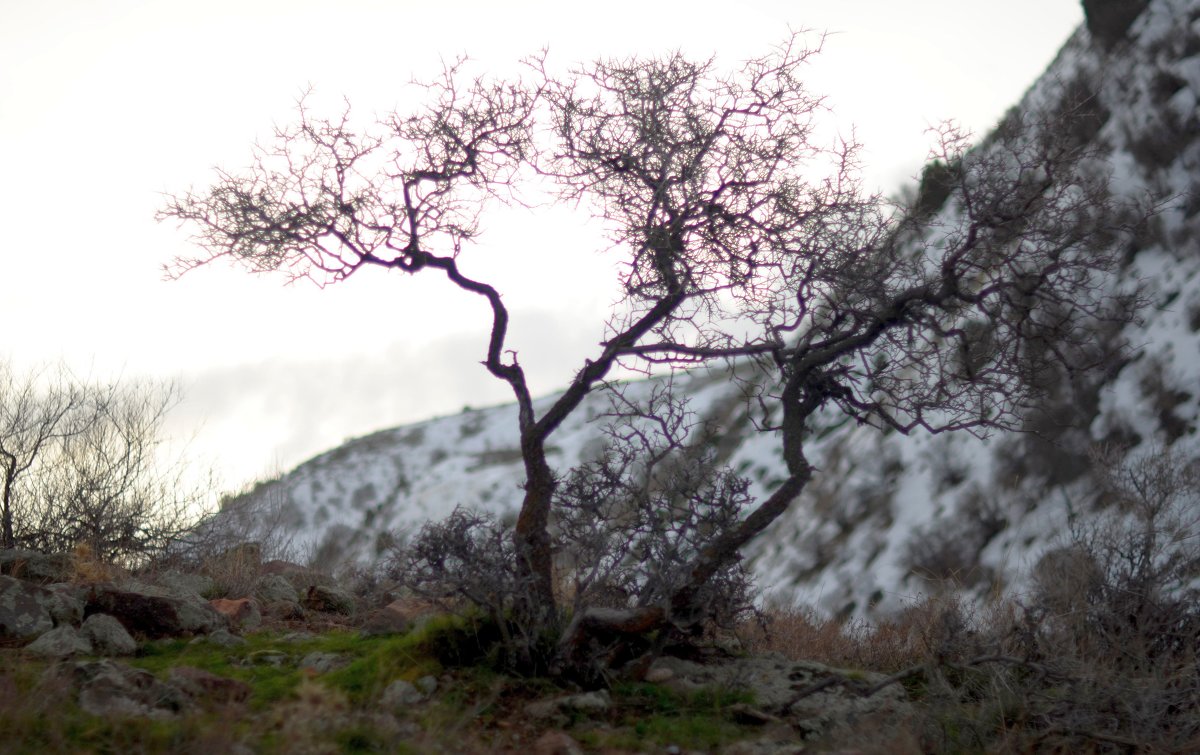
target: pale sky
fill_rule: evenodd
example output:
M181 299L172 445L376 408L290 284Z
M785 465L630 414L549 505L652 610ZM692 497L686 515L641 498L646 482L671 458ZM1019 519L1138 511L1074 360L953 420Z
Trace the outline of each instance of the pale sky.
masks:
M795 28L833 32L811 70L812 89L828 96L833 125L864 142L868 181L890 194L918 172L931 143L926 128L950 118L982 136L1035 80L1083 17L1078 0L763 0L735 3L627 1L598 3L369 0L209 0L198 2L115 0L0 0L0 345L0 356L23 366L64 361L81 375L178 379L187 397L174 416L173 431L192 437L189 453L200 465L213 465L228 488L292 466L355 435L512 398L505 387L482 370L488 316L480 303L424 274L412 280L372 270L325 290L215 265L173 283L162 280L161 265L189 251L186 231L152 220L163 194L208 185L214 165L234 170L248 163L251 144L291 121L295 98L311 84L320 104L348 97L364 121L397 105L413 75L428 77L462 53L497 71L546 46L560 65L596 57L682 50L732 66L766 52ZM610 296L612 258L594 253L595 229L565 210L544 217L515 211L492 219L482 245L463 261L468 270L494 275L513 316L513 340L537 394L561 388L598 341Z

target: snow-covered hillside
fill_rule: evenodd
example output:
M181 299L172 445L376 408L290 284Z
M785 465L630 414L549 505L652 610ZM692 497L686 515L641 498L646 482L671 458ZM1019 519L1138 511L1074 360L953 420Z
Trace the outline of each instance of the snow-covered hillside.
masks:
M1096 444L1121 445L1146 454L1170 447L1192 458L1200 454L1196 430L1200 407L1200 0L1151 0L1128 28L1095 35L1085 26L1073 35L1049 69L1007 116L1000 129L1020 129L1022 123L1070 114L1074 137L1097 152L1096 170L1110 171L1112 192L1155 201L1160 208L1125 251L1126 264L1111 286L1128 291L1143 283L1153 304L1123 335L1138 356L1053 392L1045 410L1029 422L1040 433L995 436L985 441L961 434L902 437L844 423L817 433L810 456L820 472L793 509L757 542L750 556L763 589L785 599L803 599L834 613L892 609L950 577L978 591L1017 584L1043 551L1062 540L1069 513L1087 515L1095 502L1087 455ZM230 503L217 521L239 526L248 538L285 533L302 553L370 560L387 545L389 531L410 530L463 504L513 516L520 501L521 470L514 405L469 411L352 440ZM677 378L698 415L722 425L722 457L763 491L783 469L776 440L753 430L739 388L726 374L705 372ZM595 453L602 443L595 417L608 407L605 398L595 395L553 435L551 461L562 471ZM634 384L628 390L647 391L649 383Z

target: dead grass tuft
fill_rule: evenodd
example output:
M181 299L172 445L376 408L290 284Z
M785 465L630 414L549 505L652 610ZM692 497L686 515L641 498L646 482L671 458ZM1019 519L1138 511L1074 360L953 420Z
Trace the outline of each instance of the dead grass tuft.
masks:
M129 571L109 561L102 559L88 543L79 543L72 550L72 564L73 570L72 581L78 584L94 584L113 581L129 577Z

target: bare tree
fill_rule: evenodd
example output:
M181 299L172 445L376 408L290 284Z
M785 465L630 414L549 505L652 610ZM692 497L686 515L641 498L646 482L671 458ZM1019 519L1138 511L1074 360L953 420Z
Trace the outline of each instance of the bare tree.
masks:
M526 479L524 498L512 535L517 579L528 588L511 610L525 626L559 627L551 523L559 482L546 457L547 438L619 364L647 371L742 359L758 366L756 404L762 429L781 438L788 476L774 491L698 542L670 587L619 611L578 606L563 647L577 646L573 633L684 629L702 617L707 585L738 559L739 551L787 509L814 474L804 450L811 421L820 411L840 411L864 424L903 433L1013 429L1038 388L1030 377L1054 363L1072 365L1070 344L1084 340L1089 322L1129 318L1131 302L1107 295L1102 276L1114 262L1112 236L1129 216L1108 193L1105 177L1053 124L1034 124L974 152L952 127L942 130L935 156L945 165L949 197L941 211L908 212L863 191L858 175L858 145L847 139L825 146L815 137L823 106L802 84L803 65L816 52L797 37L724 75L711 60L694 62L681 55L599 61L557 77L535 58L526 81L466 80L457 66L429 85L430 105L411 115L393 115L358 134L346 114L334 121L314 117L301 102L298 126L281 131L244 174L222 173L212 190L172 197L160 215L190 224L206 256L175 261L174 275L219 258L324 283L343 279L365 266L440 272L461 289L485 298L493 313L485 367L510 385L516 398ZM508 313L495 287L462 275L457 261L476 236L479 212L526 180L551 181L564 199L590 207L625 260L619 276L624 297L607 324L607 336L549 409L536 413L517 355L506 349ZM734 488L709 487L706 494L729 494Z
M19 375L7 363L0 363L0 480L3 486L0 496L0 547L15 548L14 508L17 504L18 490L38 462L59 442L78 433L87 423L87 395L63 369L52 372L42 370Z
M19 378L5 365L0 384L0 462L4 469L4 547L21 546L56 552L87 544L96 558L106 561L136 561L160 553L195 520L207 487L186 482L182 462L168 462L161 454L163 424L168 411L177 403L179 394L175 386L130 382L105 385L84 383L61 368L51 372L43 370Z
M208 491L207 484L189 481L181 459L172 460L163 454L163 425L169 411L180 399L175 385L131 382L91 388L96 415L78 432L62 440L55 455L47 460L36 479L35 506L23 540L42 550L61 550L85 544L103 562L138 562L163 553L195 523Z

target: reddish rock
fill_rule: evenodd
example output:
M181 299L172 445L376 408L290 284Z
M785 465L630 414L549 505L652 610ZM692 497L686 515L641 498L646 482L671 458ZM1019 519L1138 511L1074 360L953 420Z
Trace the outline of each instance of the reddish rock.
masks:
M244 627L251 628L261 623L261 614L255 602L248 598L232 599L219 598L208 601L214 610L226 617L232 627Z

